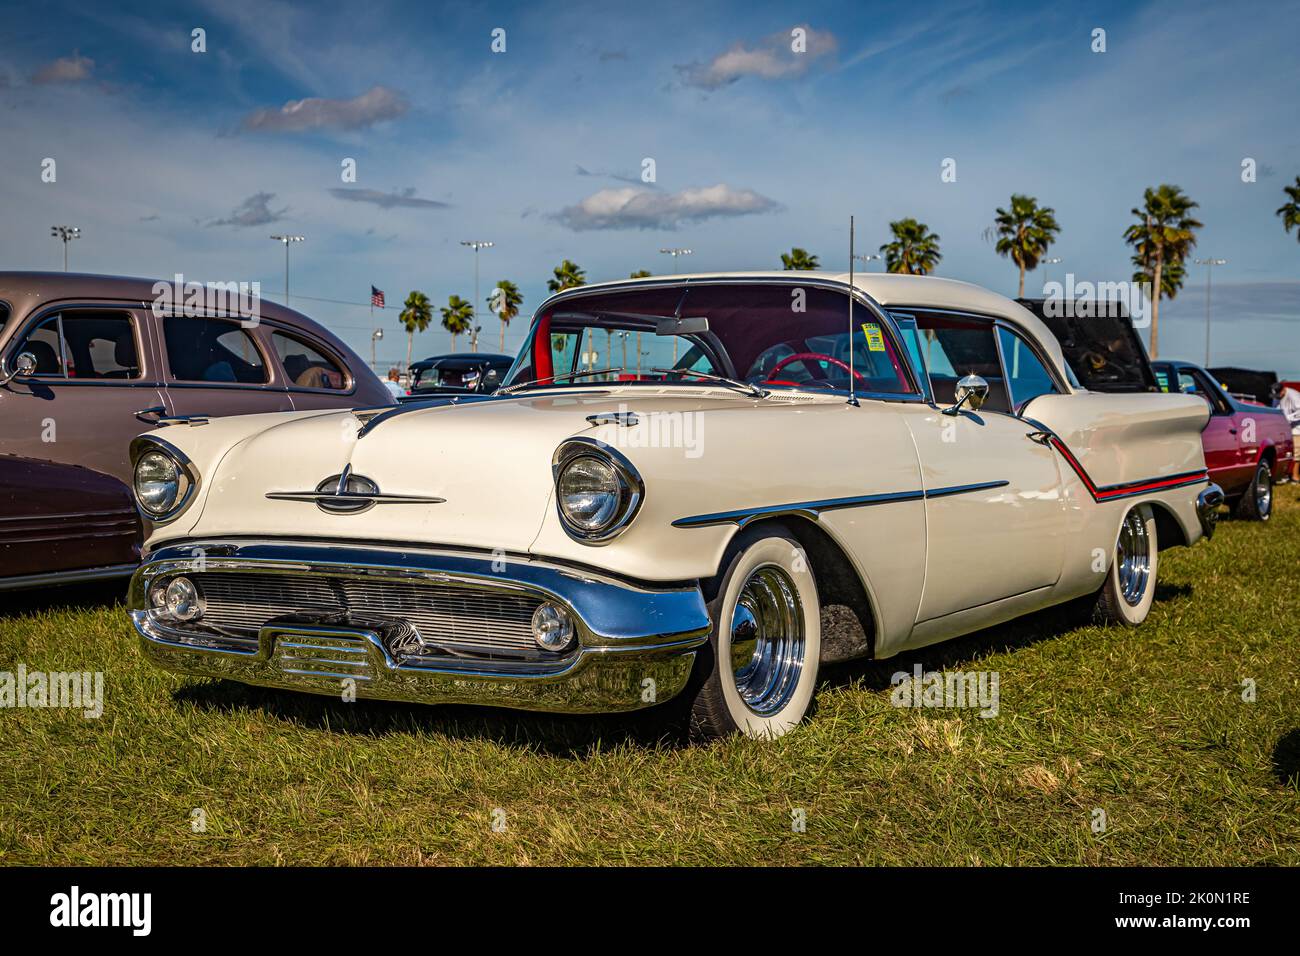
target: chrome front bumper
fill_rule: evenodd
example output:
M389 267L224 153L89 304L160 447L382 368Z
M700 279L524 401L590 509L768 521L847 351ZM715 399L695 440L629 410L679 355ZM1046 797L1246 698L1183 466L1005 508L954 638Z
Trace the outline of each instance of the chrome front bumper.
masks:
M1224 501L1224 493L1219 485L1211 483L1198 494L1196 505L1197 513L1204 536L1207 540L1212 537L1217 523L1217 511Z
M659 587L629 583L594 572L523 558L502 558L438 550L295 541L197 540L172 543L149 554L132 579L128 606L146 658L172 672L329 695L425 703L467 703L566 713L629 711L667 701L686 686L698 647L707 642L711 621L697 585ZM321 616L288 614L263 624L253 638L239 639L200 631L165 620L151 606L149 595L158 581L199 571L206 576L225 573L310 576L330 581L427 585L428 602L437 604L440 586L477 589L484 595L524 595L561 604L570 611L577 626L577 643L562 654L531 660L475 659L473 655L415 660L396 652L387 625L410 626L344 612Z

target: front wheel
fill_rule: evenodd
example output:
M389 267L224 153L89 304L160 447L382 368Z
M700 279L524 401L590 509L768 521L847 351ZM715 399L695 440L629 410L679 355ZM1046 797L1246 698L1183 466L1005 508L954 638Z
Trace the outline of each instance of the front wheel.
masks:
M760 528L740 533L724 571L706 587L713 626L709 645L699 653L690 713L690 735L699 741L740 733L755 738L776 738L801 723L813 702L820 652L820 606L815 583L806 555L798 541L782 530Z
M1147 617L1154 599L1158 562L1158 544L1155 518L1151 505L1137 505L1126 514L1120 529L1106 582L1097 596L1094 617L1098 623L1110 623L1129 626L1141 624Z
M1271 515L1272 491L1273 486L1271 470L1266 460L1261 460L1258 464L1250 486L1237 502L1235 508L1236 517L1247 520L1268 521Z

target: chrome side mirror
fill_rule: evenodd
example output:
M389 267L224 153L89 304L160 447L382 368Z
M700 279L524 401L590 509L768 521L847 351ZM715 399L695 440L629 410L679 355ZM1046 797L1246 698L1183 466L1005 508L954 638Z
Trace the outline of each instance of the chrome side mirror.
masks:
M965 376L957 382L955 390L955 403L950 407L943 410L946 415L957 415L964 405L973 411L977 410L985 404L988 395L989 385L985 379L972 373Z
M37 370L37 360L31 352L22 352L15 358L13 371L0 377L0 385L6 385L14 378L19 375L27 376L32 374Z

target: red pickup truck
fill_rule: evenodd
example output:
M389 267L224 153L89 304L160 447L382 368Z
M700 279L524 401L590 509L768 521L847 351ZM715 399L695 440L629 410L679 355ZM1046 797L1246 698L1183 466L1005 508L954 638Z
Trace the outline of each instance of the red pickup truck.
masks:
M1289 424L1279 409L1237 399L1229 394L1201 367L1182 361L1155 361L1150 364L1161 389L1199 395L1211 406L1211 416L1202 434L1204 452L1211 480L1220 485L1238 517L1267 521L1271 513L1272 485L1290 474L1295 453L1294 442Z

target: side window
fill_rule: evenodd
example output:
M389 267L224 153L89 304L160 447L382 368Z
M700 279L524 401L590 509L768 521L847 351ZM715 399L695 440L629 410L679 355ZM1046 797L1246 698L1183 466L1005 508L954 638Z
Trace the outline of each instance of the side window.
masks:
M290 384L299 387L344 390L347 384L347 376L335 361L325 356L317 349L294 337L275 330L272 334L273 346Z
M18 351L31 353L37 360L36 375L82 379L136 379L141 374L132 319L125 313L83 311L68 311L48 318L30 332Z
M1193 371L1189 373L1184 371L1180 373L1180 380L1185 375L1193 384L1192 388L1184 388L1184 391L1192 392L1201 396L1211 407L1212 413L1218 415L1225 415L1230 413L1231 409L1220 396L1218 390L1207 382L1199 372Z
M993 411L1011 412L1011 408L1002 374L992 323L985 320L959 318L922 313L917 315L917 325L922 337L921 345L924 355L924 367L928 369L935 403L942 407L954 404L957 381L969 373L985 378L990 388L985 407Z
M998 333L1007 383L1010 390L1012 406L1017 412L1028 402L1041 395L1059 393L1050 374L1029 346L1019 335L1004 327L998 326Z
M36 360L35 375L64 377L63 347L60 332L60 316L55 315L46 319L28 333L27 337L15 351L14 355L24 352L32 354Z
M171 379L180 382L264 384L269 380L264 362L252 336L235 322L202 317L168 316L162 321Z

